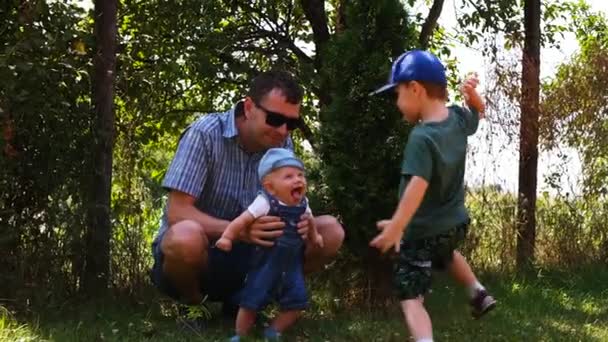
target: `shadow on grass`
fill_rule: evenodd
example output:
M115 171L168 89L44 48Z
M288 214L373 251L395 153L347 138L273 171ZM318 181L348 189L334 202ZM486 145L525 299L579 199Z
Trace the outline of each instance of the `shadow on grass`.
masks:
M598 267L575 272L554 271L514 277L494 275L486 275L481 277L499 302L499 306L480 321L474 321L470 317L465 293L443 275L437 276L433 292L427 299L426 303L433 321L436 341L517 341L521 340L544 341L608 341L608 291L604 282L608 277L608 270ZM38 337L30 340L69 341L224 341L232 334L234 322L218 319L212 320L203 334L180 330L175 322L175 309L157 296L151 296L142 304L136 304L131 300L108 299L94 302L68 302L56 307L46 307L27 313L22 313L12 316L12 328L27 329L30 336ZM340 298L324 298L324 294L316 291L313 308L299 324L285 336L287 341L404 341L409 335L403 323L398 303L390 306L363 310L360 306L329 308L326 303L339 301ZM17 329L11 338L10 325L3 325L0 319L0 337L10 340L18 340ZM219 317L219 305L212 305L211 311ZM251 341L259 340L260 329L256 329L256 336Z

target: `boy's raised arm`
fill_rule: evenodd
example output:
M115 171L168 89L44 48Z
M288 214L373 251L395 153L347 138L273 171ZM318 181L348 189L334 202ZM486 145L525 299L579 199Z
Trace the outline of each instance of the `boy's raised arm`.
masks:
M465 100L465 104L470 108L475 109L479 114L479 119L483 119L485 116L485 103L483 99L477 91L476 88L479 83L478 77L476 73L471 73L460 86L460 90Z

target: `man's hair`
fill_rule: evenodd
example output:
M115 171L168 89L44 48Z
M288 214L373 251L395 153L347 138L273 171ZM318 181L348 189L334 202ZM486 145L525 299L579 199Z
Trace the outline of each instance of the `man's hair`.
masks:
M448 94L447 87L443 85L435 83L423 81L415 81L418 83L423 87L424 87L426 91L428 96L433 99L438 99L446 101L448 100ZM411 81L407 83L414 82L412 81Z
M288 103L297 104L301 103L303 95L303 90L293 76L285 71L277 70L273 70L261 73L253 79L247 95L252 98L254 102L258 103L274 89L279 89L286 98Z

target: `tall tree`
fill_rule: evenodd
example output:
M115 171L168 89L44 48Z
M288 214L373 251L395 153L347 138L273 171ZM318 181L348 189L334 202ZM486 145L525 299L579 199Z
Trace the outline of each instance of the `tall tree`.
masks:
M360 255L364 255L366 271L373 285L373 291L380 296L386 296L391 288L388 279L390 264L377 256L377 252L367 249L368 243L375 231L375 221L391 215L398 199L399 161L408 130L401 118L390 96L369 96L369 92L386 81L391 60L405 50L415 46L418 36L402 4L396 0L369 1L353 0L347 2L345 10L346 28L332 38L323 57L322 82L329 90L332 101L320 110L319 148L324 181L328 189L327 196L334 209L338 212L348 230L347 246Z
M540 62L540 50L541 32L540 28L541 18L541 0L526 0L524 4L524 29L525 35L522 62L521 95L520 138L519 175L517 238L517 265L521 268L533 261L536 231L536 213L538 149L539 116Z
M536 205L539 119L539 86L540 46L558 46L557 38L566 30L563 23L568 21L567 16L574 4L557 0L543 2L530 0L521 1L501 0L492 1L480 0L464 0L462 6L473 10L462 15L459 21L465 30L462 39L470 44L483 42L485 51L489 57L497 66L494 72L499 81L498 86L494 91L505 94L510 100L519 101L513 104L520 107L520 140L519 177L517 233L517 264L521 266L533 261L536 232ZM507 70L501 70L499 53L513 48L522 48L522 65L519 92L514 92L512 86L520 76ZM471 26L479 30L470 30ZM494 110L501 111L501 107Z
M117 0L99 0L95 2L95 24L94 33L96 41L96 53L94 57L94 72L92 90L92 103L95 116L93 148L93 157L95 168L91 179L92 183L88 213L88 229L86 235L86 254L83 286L85 291L90 294L102 291L107 287L109 276L111 226L110 213L112 174L112 159L114 136L114 110L113 91L116 66Z

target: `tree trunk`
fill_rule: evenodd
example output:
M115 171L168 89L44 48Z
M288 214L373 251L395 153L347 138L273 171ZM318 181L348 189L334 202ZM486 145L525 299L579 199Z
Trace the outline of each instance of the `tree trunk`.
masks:
M524 268L532 263L534 259L534 251L536 232L536 220L535 216L536 210L537 173L538 155L539 92L540 52L540 17L541 7L540 0L526 0L524 8L525 41L522 62L522 86L520 132L519 188L518 202L517 243L517 264L520 269Z
M367 282L366 291L366 297L365 302L369 309L380 306L384 308L394 302L395 298L393 279L393 261L387 257L379 254L377 250L372 250L369 248L365 266Z
M441 14L444 3L444 0L434 0L433 4L425 21L422 26L421 31L419 38L419 44L421 49L427 49L429 44L430 39L437 25L437 22Z
M349 0L339 0L338 6L336 14L335 25L335 34L339 34L345 31L347 27L346 18L346 11L347 1Z
M323 66L323 51L327 43L331 37L329 32L327 16L324 7L324 0L301 0L301 5L307 19L311 25L313 33L313 40L315 44L315 51L314 66L318 74L320 72ZM322 107L331 103L331 96L327 85L323 84L313 92L317 95L319 101L319 106ZM308 131L303 131L305 136L310 135Z
M93 107L96 118L93 134L93 161L95 166L92 178L91 190L87 221L85 271L84 269L83 289L86 293L91 295L103 292L107 288L109 277L111 225L110 216L111 182L112 178L112 158L114 134L113 86L116 60L117 0L96 0L95 5L95 21L96 53L94 57L94 76L92 90Z
M301 4L305 15L311 25L313 33L313 39L316 51L315 60L315 68L319 71L322 65L322 52L325 45L330 39L327 17L324 6L325 0L301 0Z

